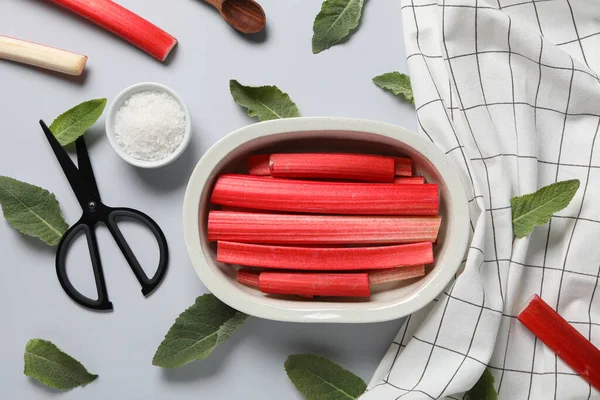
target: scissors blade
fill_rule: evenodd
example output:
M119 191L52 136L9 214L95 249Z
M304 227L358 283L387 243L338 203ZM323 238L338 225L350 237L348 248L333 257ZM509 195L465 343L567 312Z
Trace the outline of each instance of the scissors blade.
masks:
M81 205L86 204L88 199L83 198L82 186L83 184L81 178L79 169L75 165L67 153L47 126L43 120L40 120L40 124L51 147L72 189L79 201Z
M87 149L87 148L83 135L76 140L76 147L78 160L79 172L80 177L84 180L89 190L90 190L96 195L98 200L100 200L100 196L95 177Z

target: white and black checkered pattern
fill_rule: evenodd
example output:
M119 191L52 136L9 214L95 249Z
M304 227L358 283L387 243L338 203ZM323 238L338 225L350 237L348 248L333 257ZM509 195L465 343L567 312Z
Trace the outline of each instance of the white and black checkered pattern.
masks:
M595 345L600 347L600 152L596 151L600 120L600 16L600 0L403 0L402 12L409 70L415 93L419 131L448 153L461 169L469 198L472 240L462 272L428 308L410 316L385 357L361 400L463 399L464 392L473 386L487 365L494 376L500 400L600 399L600 394L577 375L514 318L529 296L538 293ZM577 178L582 184L572 203L526 239L515 240L512 233L510 198L534 191L553 182Z

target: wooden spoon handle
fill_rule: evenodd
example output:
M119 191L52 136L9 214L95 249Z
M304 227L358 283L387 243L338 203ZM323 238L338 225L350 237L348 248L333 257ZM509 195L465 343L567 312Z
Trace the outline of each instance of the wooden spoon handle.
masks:
M205 0L206 2L210 4L214 7L220 12L221 12L222 8L222 6L225 0Z
M78 76L83 72L87 61L87 56L74 53L30 42L3 36L0 36L0 58L35 66L69 75Z

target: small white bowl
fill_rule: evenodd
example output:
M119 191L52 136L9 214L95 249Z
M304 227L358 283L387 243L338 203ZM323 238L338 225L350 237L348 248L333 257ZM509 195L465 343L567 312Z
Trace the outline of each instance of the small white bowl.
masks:
M106 127L105 129L109 142L117 154L124 160L132 165L143 168L156 168L165 166L171 163L175 160L185 151L191 140L191 115L187 106L179 95L175 91L164 85L152 82L142 82L131 86L120 92L109 107L106 119ZM152 161L146 161L137 159L126 153L117 142L114 130L114 123L116 114L125 102L134 94L148 91L156 91L166 93L172 97L178 102L185 114L186 122L186 127L182 141L176 150L164 159Z
M183 209L184 235L189 257L200 279L213 294L233 308L254 316L275 320L301 322L366 323L398 319L414 312L430 303L447 285L457 271L465 254L469 238L469 223L468 204L464 188L457 170L449 158L434 144L401 127L378 122L339 118L295 118L269 121L245 127L227 135L207 151L193 171L186 190ZM247 154L272 151L284 152L318 151L357 152L412 157L416 174L425 176L428 182L438 184L440 193L440 215L444 218L434 251L435 263L427 267L427 276L374 290L369 300L355 301L327 299L314 301L266 295L256 289L239 284L236 280L236 267L216 262L216 244L207 241L207 217L211 207L209 198L218 174L226 172L245 173Z

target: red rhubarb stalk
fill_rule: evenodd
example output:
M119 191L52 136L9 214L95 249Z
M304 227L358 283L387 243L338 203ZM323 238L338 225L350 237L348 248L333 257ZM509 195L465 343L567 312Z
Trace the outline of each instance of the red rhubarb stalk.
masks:
M248 168L248 172L250 175L267 176L271 175L269 164L269 160L270 156L268 155L250 155L247 160Z
M412 185L377 183L351 183L308 181L302 181L287 179L269 179L247 175L225 174L219 177L212 192L211 200L212 204L268 210L329 214L382 215L437 215L439 202L438 186L434 184Z
M522 323L576 372L596 389L600 391L600 351L536 294L526 304L524 308L517 317Z
M284 153L280 154L271 154L269 164L271 176L278 178L294 178L333 179L390 183L394 181L395 164L394 159L389 157L355 154L317 153L303 153L289 154Z
M229 206L223 205L218 207L220 209L215 211L232 212L254 213L277 213L277 211L265 210L252 209L248 208Z
M371 285L375 285L406 280L418 277L421 277L425 275L425 270L424 265L416 265L407 267L387 269L383 270L369 272L369 280Z
M432 243L428 242L402 245L371 247L345 248L325 248L305 247L275 246L219 241L217 245L217 261L224 263L260 267L299 270L319 270L323 271L379 269L393 268L399 266L409 266L433 263Z
M250 175L258 175L265 176L271 174L270 157L269 155L252 155L248 157L248 167ZM413 163L412 159L403 157L392 157L394 160L394 176L411 177L412 175L412 167ZM368 155L370 156L363 155L341 154L331 153L327 155L346 156L375 157L384 159L388 159L391 157ZM276 156L285 156L288 154L280 154ZM299 157L306 154L298 154Z
M290 272L256 272L249 270L239 270L237 274L238 282L250 286L258 288L264 293L277 294L297 295L309 298L316 296L335 296L366 297L370 296L370 286L424 276L425 271L423 265L416 266L363 273L320 273Z
M237 273L237 281L245 285L254 287L259 288L259 279L260 273L258 272L245 269L240 269ZM310 299L313 299L314 295L308 295L298 294L298 296Z
M395 175L398 176L404 176L408 177L412 176L412 163L413 165L412 159L408 158L396 157L395 160Z
M368 272L370 286L388 283L401 281L418 277L421 277L425 275L425 270L424 265L418 265L409 267L395 268ZM261 273L250 269L240 269L237 273L237 281L248 286L259 287L259 277ZM266 273L280 274L282 272L261 272ZM349 275L347 272L342 275ZM300 275L305 273L296 273Z
M406 177L396 178L394 179L394 183L399 184L424 184L425 182L425 178L421 176L418 176L414 177Z
M261 292L271 294L288 294L308 296L330 296L353 297L370 297L370 287L368 273L354 273L350 274L328 273L296 273L274 272L262 272L259 277L259 288Z
M296 214L272 214L252 212L210 211L208 219L208 241L227 241L249 243L282 244L395 244L425 242L434 242L437 237L441 222L441 217L398 217L376 216L336 216Z
M255 271L240 269L237 273L237 281L240 283L250 286L258 287L259 283L259 277L260 273Z
M153 24L134 13L114 2L109 0L50 0L89 20L120 37L141 49L160 61L165 61L168 56L177 43L175 38Z

